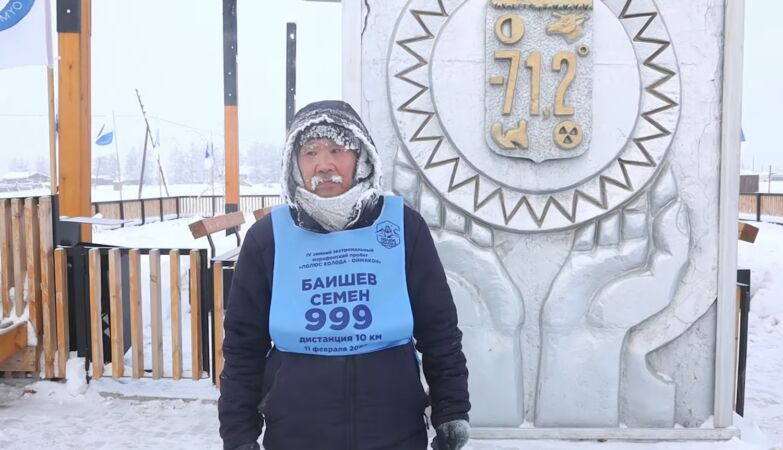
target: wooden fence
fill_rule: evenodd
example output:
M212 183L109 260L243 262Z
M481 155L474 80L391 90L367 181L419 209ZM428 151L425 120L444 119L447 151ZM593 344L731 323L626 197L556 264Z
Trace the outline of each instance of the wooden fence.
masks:
M177 197L169 197L115 201L93 202L92 207L93 214L101 214L104 218L137 221L141 224L197 215L202 216L214 216L225 212L225 202L223 196L181 196ZM282 204L284 199L277 195L246 195L240 197L239 211L249 213L264 208Z
M740 195L739 210L740 214L752 214L756 221L766 221L783 223L783 194L779 193L771 193L767 194L759 193L753 194L744 194Z
M65 274L66 267L63 251L54 249L52 197L43 197L0 199L0 305L2 312L0 319L0 340L6 352L0 354L0 372L24 372L36 374L40 371L39 358L43 351L44 374L46 378L64 377L69 347L67 281ZM23 337L21 329L34 328L35 342L28 342L26 332ZM18 338L12 346L8 340L10 334L16 334ZM12 327L18 333L10 333Z
M104 376L106 362L111 364L110 376L114 378L130 377L137 379L148 376L154 379L169 378L180 381L186 373L183 364L189 364L191 380L201 380L210 360L209 346L204 343L214 333L216 341L213 348L218 350L217 337L222 335L222 307L218 308L220 318L215 317L215 323L221 324L213 333L203 326L209 312L204 310L206 305L211 306L211 302L203 302L205 279L211 272L205 263L205 250L182 251L175 249L162 252L156 248L148 250L109 248L90 248L89 253L89 312L91 376L97 379ZM110 358L104 358L104 310L106 289L102 289L102 275L107 269L108 274ZM190 313L189 326L183 326L183 302L182 295L185 290L181 278L181 257L188 257L187 297L184 301ZM146 301L149 313L149 347L151 367L145 367L145 343L143 313ZM183 361L183 331L190 339L190 361ZM144 300L142 272L145 267L149 268L148 294ZM123 289L123 254L127 254L127 294ZM168 257L169 269L167 275L161 268L161 256ZM163 302L169 302L169 320L164 321ZM125 368L125 355L129 349L131 357L131 367ZM123 304L129 304L130 320L125 320ZM108 267L102 267L102 253L108 253ZM164 280L168 276L169 292L163 293ZM164 360L170 368L170 372L164 372ZM170 351L164 351L164 339L169 346ZM123 329L127 324L131 328L128 333ZM145 266L141 263L143 256L147 258ZM129 333L130 343L124 339ZM222 305L222 290L220 300Z

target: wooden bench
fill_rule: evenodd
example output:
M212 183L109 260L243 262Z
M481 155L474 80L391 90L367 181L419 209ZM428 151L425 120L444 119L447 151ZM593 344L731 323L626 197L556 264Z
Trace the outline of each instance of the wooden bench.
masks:
M196 239L206 237L210 245L212 260L220 259L235 258L238 254L241 243L239 232L241 225L245 223L245 218L243 212L235 212L227 214L201 219L188 225L192 235ZM237 247L224 254L216 255L216 250L214 242L211 235L221 231L225 231L235 234L237 242Z

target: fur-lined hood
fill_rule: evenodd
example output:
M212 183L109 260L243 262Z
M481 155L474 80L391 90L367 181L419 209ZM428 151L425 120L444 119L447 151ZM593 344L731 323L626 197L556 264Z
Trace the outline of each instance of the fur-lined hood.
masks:
M311 125L322 124L332 124L340 126L352 133L358 138L361 144L360 152L366 152L367 156L365 163L371 165L371 170L367 171L370 188L380 193L382 182L382 169L379 155L375 145L360 117L349 104L341 101L322 101L309 104L296 113L287 136L282 158L282 173L281 186L285 202L291 206L298 209L295 199L297 186L294 175L292 170L298 170L294 160L298 154L298 136ZM357 168L357 173L361 172Z

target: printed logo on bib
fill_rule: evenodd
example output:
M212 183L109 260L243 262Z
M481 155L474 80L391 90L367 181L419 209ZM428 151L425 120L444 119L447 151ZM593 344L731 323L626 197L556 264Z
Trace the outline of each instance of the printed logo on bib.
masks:
M398 225L388 221L385 221L378 224L376 228L376 234L378 242L386 248L391 249L399 245L401 241L400 234L400 229Z

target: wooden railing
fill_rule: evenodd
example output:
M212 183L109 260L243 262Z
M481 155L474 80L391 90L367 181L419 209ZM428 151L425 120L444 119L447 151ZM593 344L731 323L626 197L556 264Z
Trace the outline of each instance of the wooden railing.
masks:
M178 197L169 197L96 202L92 204L93 214L100 214L105 218L136 221L140 224L196 215L203 216L214 216L225 212L224 196L180 196ZM240 197L239 211L249 213L261 209L284 203L282 197L275 195L246 195Z
M767 221L783 223L783 193L757 193L753 194L740 194L739 213L747 215L751 213L756 221Z
M0 199L0 307L2 311L0 318L0 340L4 340L5 351L0 360L0 371L38 373L39 356L42 350L45 378L64 377L68 350L68 305L64 254L54 249L52 198L46 197ZM36 342L28 342L26 333L23 338L19 329L33 327ZM8 341L9 334L17 334L17 341L12 346Z
M154 379L169 378L180 381L186 373L184 367L189 367L191 379L198 380L211 371L210 346L203 341L210 336L210 327L206 326L210 317L212 306L209 278L211 272L206 263L206 250L174 249L170 250L146 249L90 248L88 253L89 304L89 358L92 378L105 377L105 363L111 363L110 376L114 378L130 377L135 379L147 377ZM181 280L181 258L188 258L189 268L186 283ZM190 358L184 358L183 332L190 338ZM189 326L182 326L183 310L190 313ZM149 309L149 323L144 324L142 312L144 305ZM168 259L169 267L167 273L161 267L161 257ZM125 355L130 350L131 367L125 367ZM145 347L145 328L149 329L149 346ZM145 366L145 355L149 351L150 366ZM169 311L168 320L164 320L164 304ZM109 345L109 357L105 357L105 344ZM108 289L103 289L102 280L108 280ZM149 275L147 281L142 277L147 267ZM108 331L104 325L107 316L109 324ZM170 286L164 292L164 283ZM186 290L187 299L181 298Z

